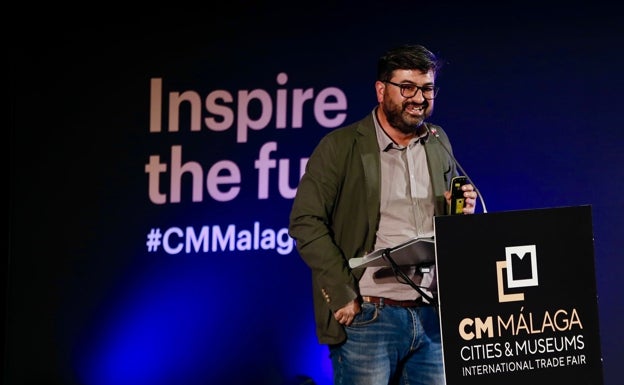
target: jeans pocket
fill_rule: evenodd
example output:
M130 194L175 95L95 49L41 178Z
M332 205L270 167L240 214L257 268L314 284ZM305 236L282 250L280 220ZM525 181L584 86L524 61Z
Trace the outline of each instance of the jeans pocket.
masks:
M363 326L371 323L376 321L378 317L379 310L376 304L366 303L362 303L361 310L355 317L351 327Z

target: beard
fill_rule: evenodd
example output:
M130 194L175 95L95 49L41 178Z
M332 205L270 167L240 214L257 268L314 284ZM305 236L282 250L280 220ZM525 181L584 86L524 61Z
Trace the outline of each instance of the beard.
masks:
M390 125L404 134L414 134L412 133L420 134L422 130L421 127L425 120L426 119L431 116L433 110L429 103L426 101L422 104L418 104L410 102L405 102L401 104L393 104L390 100L386 100L382 105L383 110ZM405 111L409 106L423 107L425 112L422 116L415 116L411 115Z

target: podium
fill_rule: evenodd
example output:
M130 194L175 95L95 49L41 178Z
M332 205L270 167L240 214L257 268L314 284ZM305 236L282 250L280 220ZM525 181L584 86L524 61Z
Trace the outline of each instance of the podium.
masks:
M447 385L528 384L603 384L595 271L591 206L580 206L454 216L434 217L435 235L435 260L437 271L437 288L445 370Z

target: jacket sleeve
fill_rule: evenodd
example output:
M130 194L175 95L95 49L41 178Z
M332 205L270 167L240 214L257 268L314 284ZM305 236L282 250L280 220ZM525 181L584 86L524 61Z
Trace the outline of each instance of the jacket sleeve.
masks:
M305 172L300 181L289 218L289 235L295 239L299 254L312 271L314 290L320 290L326 304L333 312L357 297L355 280L348 265L347 259L336 243L333 226L335 205L339 201L347 161L348 151L330 135L322 139L312 153L307 163Z

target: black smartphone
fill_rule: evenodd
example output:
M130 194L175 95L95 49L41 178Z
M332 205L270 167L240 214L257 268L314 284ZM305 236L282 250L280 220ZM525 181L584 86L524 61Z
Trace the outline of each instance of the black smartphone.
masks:
M449 210L449 214L454 215L459 215L463 214L463 210L465 202L465 200L461 186L469 183L467 176L457 176L452 178L450 186L451 198Z

